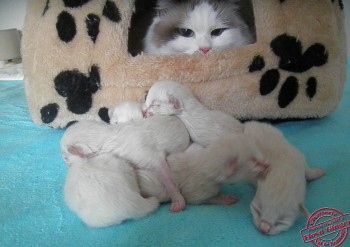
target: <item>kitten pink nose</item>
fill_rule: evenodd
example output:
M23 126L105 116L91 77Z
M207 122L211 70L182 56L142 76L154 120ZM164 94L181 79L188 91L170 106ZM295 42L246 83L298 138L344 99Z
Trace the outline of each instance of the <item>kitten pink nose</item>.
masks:
M200 51L205 54L209 52L210 50L210 48L208 47L203 47L198 49L200 50Z
M270 232L271 227L269 223L265 221L261 221L259 225L259 228L262 233L267 234Z

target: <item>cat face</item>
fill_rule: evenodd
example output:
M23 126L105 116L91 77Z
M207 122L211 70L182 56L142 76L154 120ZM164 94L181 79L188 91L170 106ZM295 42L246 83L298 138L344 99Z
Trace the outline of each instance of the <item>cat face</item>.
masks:
M282 206L278 208L274 207L271 203L271 205L264 204L266 205L262 206L262 202L256 197L255 197L252 202L250 206L251 212L253 216L253 221L258 230L265 234L270 235L275 235L290 228L292 226L300 212L297 203L294 205L288 204L285 208Z
M186 100L194 98L193 94L188 88L181 84L175 81L167 80L162 80L156 82L149 90L144 104L142 108L145 117L149 117L153 115L179 115L184 109L184 103Z
M178 99L177 99L171 95L167 94L161 94L159 97L151 99L146 100L146 101L143 107L143 114L146 118L155 115L177 115L181 113L182 109L181 110L181 105Z
M145 44L146 53L163 55L180 54L191 54L199 52L205 54L212 50L220 50L231 47L235 47L252 43L252 37L249 33L247 25L243 21L237 12L238 8L234 1L225 1L197 0L174 4L170 8L169 4L164 6L165 10L161 11L160 15L155 19L146 37Z

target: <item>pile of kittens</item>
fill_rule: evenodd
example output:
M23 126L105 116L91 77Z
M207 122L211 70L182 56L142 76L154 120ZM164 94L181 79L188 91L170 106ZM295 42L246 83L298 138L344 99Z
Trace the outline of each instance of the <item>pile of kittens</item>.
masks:
M304 204L306 181L316 179L325 174L321 168L309 168L302 153L288 143L281 132L271 125L254 121L242 123L231 116L220 111L211 110L199 102L190 90L181 83L166 80L156 82L150 89L144 103L123 102L110 112L110 124L96 121L80 121L67 129L61 140L61 151L68 168L64 191L65 200L70 209L76 213L89 227L104 227L118 224L127 219L136 219L149 215L159 207L159 203L171 202L170 211L177 212L185 209L186 204L211 204L230 205L237 202L236 196L221 194L220 187L224 184L234 184L245 181L251 182L257 187L256 194L250 205L253 221L258 230L265 234L274 235L289 228L301 212L307 213Z
M306 180L313 180L323 175L324 171L319 168L310 169L307 165L304 156L295 148L289 144L280 131L270 125L257 122L242 123L225 113L208 109L197 100L190 90L180 83L172 81L158 81L150 88L146 100L143 104L136 102L123 102L109 112L110 124L94 121L80 121L67 129L61 141L61 151L68 169L64 190L65 200L70 209L76 213L90 227L105 227L118 224L127 219L136 219L147 216L156 210L160 203L171 202L170 212L178 212L184 210L187 204L209 204L230 205L237 202L236 196L221 194L220 187L224 184L233 184L249 181L257 187L256 195L250 205L254 223L258 230L265 234L273 235L288 229L295 221L300 212L308 213L303 205L306 187ZM142 52L155 55L201 54L254 43L256 38L252 10L248 10L249 1L235 0L157 0L156 14L152 19L142 39ZM151 2L135 1L146 4Z

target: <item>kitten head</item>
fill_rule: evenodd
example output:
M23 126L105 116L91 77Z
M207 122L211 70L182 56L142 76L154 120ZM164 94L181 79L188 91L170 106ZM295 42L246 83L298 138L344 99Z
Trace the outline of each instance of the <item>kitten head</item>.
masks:
M157 53L161 55L180 54L192 54L198 52L205 54L211 50L221 50L227 48L235 47L253 43L253 39L248 27L240 16L237 0L192 0L186 1L176 0L158 0L159 15L155 18L151 27L145 44L147 53ZM154 44L153 52L150 45L148 43Z
M181 84L174 81L165 80L163 81L159 81L154 84L150 89L147 96L146 100L143 106L143 112L146 117L154 115L177 115L181 113L183 109L185 100L194 97L192 93L188 88Z
M275 235L290 228L298 217L300 212L307 216L307 211L304 206L304 199L306 187L305 173L301 173L294 167L289 170L283 169L283 164L279 164L279 166L272 166L271 170L264 180L258 180L256 194L251 203L250 207L253 217L253 221L258 230L267 235Z
M279 207L274 206L273 202L275 198L267 198L263 201L273 201L267 205L266 202L261 202L260 198L255 197L250 205L250 209L252 213L253 217L253 221L258 230L264 234L269 235L275 235L281 232L289 229L293 224L297 218L300 213L307 215L307 211L302 203L295 202L285 206L280 205Z
M109 110L108 115L109 113L110 120L110 124L114 124L127 122L143 118L142 108L142 104L138 102L126 101L125 101L117 105L113 110Z

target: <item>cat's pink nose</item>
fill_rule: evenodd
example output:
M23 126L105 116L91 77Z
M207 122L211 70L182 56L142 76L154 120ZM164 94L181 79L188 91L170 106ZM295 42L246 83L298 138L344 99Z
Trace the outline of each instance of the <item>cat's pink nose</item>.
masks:
M205 54L209 52L210 50L210 48L208 47L202 47L204 48L199 48L200 51Z
M271 226L268 222L264 221L261 221L259 225L259 228L262 233L267 234L270 232Z

